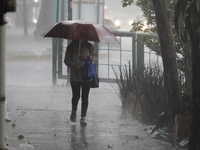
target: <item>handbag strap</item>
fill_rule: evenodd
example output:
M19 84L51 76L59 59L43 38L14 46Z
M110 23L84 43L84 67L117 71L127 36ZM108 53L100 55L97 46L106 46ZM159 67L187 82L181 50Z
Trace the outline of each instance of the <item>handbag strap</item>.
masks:
M92 56L92 54L91 49L89 43L87 46L89 50L90 55ZM93 62L91 59L90 57L90 61Z
M90 56L87 56L85 62L88 63L92 63L93 62Z

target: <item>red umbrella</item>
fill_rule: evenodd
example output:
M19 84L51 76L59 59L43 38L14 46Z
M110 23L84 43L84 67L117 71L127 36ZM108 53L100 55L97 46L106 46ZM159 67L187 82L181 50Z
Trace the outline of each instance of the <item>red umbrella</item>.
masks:
M89 23L81 20L77 20L79 21L63 21L59 22L54 25L46 32L41 36L46 37L52 37L69 39L85 41L105 42L110 42L119 43L117 39L115 37L106 27L102 26L103 25Z

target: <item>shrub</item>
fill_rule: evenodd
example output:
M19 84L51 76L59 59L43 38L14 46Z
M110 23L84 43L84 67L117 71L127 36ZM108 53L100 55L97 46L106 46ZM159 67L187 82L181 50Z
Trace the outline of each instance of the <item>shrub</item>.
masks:
M150 67L140 68L134 71L133 71L129 62L128 66L123 67L119 67L119 76L113 68L116 76L116 80L118 87L118 94L120 97L122 104L122 108L123 108L134 114L135 117L144 123L149 124L155 124L158 118L159 114L160 114L164 111L166 104L167 106L167 101L166 90L164 84L163 72L158 65L155 64L153 67Z

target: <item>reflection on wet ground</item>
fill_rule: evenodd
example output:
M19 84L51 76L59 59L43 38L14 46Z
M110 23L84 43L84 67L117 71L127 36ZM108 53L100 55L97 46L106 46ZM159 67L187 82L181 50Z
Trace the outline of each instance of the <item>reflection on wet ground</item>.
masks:
M79 128L78 130L76 125L71 125L71 149L74 150L80 150L78 149L83 150L88 149L88 144L87 137L86 133L87 127L85 127L79 126Z

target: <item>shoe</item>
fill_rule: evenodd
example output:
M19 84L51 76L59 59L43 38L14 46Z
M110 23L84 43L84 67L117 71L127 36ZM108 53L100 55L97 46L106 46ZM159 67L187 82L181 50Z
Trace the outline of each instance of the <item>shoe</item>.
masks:
M70 119L72 122L76 122L76 112L74 112L72 111L70 118Z
M80 121L80 125L82 126L86 126L87 124L86 120L84 119L86 118L81 118Z

